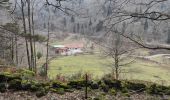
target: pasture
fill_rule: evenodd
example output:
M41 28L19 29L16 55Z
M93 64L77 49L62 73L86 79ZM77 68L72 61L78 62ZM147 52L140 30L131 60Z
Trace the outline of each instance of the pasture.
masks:
M49 66L48 75L50 78L54 78L59 74L63 76L70 77L70 76L80 72L85 73L87 72L88 73L92 75L94 79L99 79L106 74L111 73L112 71L112 61L113 59L100 56L96 54L92 55L86 55L68 56L60 57L55 59L50 62ZM135 58L135 61L125 66L122 66L121 69L122 73L120 74L120 78L122 79L137 80L141 80L154 82L166 85L169 85L170 83L170 67L167 66L169 65L161 64L159 63L148 59L140 58Z

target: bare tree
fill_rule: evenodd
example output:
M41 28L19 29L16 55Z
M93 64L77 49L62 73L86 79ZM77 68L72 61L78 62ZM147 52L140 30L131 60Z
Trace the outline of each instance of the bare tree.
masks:
M113 29L112 31L107 34L108 35L104 37L100 43L101 47L103 48L102 51L104 55L104 56L112 58L112 65L114 78L118 80L120 78L120 74L122 71L122 66L125 66L131 63L133 63L134 60L132 56L129 55L131 54L133 50L136 50L133 48L131 48L132 43L129 41L128 41L118 33L117 29Z
M146 30L148 27L148 20L154 23L165 22L165 23L169 21L170 19L169 10L167 9L163 10L160 8L158 7L163 3L169 3L169 0L147 0L149 1L141 0L143 1L135 0L110 0L114 6L112 9L111 14L105 18L105 24L107 28L111 30L115 25L118 25L122 23L123 22L127 22L132 29L131 25L129 24L136 23L136 20L133 19L136 18L140 20L140 19L144 19L146 24L144 28ZM137 44L143 48L152 49L165 49L170 50L170 46L169 46L162 44L154 44L148 43L144 40L140 39L142 38L138 36L137 37L135 33L134 36L136 37L131 37L131 33L127 31L126 32L126 33L120 35L122 36L129 39L131 41L132 41ZM139 7L140 7L140 11L136 11L135 7ZM132 7L133 5L134 7ZM147 20L147 24L146 22ZM144 32L146 32L145 30ZM122 20L119 20L120 19Z
M21 0L21 8L22 18L23 28L25 36L26 48L27 53L27 57L29 68L31 71L31 67L30 54L28 45L28 41L26 36L27 34L26 23L25 16L24 7L25 9L25 4L23 0Z
M48 70L49 56L49 46L50 32L50 12L49 15L47 26L48 27L47 32L48 32L47 36L48 34L47 39L47 49L46 60L45 73L46 77L48 74Z

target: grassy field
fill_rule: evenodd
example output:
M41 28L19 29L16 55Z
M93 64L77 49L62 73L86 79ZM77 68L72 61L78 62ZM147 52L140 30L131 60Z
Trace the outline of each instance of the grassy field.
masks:
M109 73L111 69L111 67L107 67L108 63L111 63L110 59L106 58L104 59L96 55L81 55L79 56L69 56L58 58L54 59L56 60L51 61L50 65L49 74L50 77L53 78L58 74L60 74L64 75L69 76L71 75L82 71L82 72L86 72L92 74L93 74L94 77L101 77L105 74Z
M60 74L66 76L70 76L76 73L81 72L87 72L93 75L94 78L100 78L104 75L110 73L111 73L112 69L111 65L111 61L112 59L107 58L103 58L97 55L80 55L78 56L67 56L54 59L56 60L51 61L49 70L48 74L50 78L55 78L57 74ZM162 65L156 63L146 59L141 59L137 58L134 62L128 65L121 67L122 71L126 73L121 73L121 76L119 76L123 79L127 79L134 80L136 79L141 80L150 81L158 83L162 83L162 81L165 85L169 85L170 83L170 67L169 67Z

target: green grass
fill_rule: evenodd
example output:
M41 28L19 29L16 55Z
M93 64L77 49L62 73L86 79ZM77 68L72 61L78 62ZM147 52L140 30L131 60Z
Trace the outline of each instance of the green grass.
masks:
M49 66L50 66L49 72L49 76L52 78L53 78L58 74L66 75L66 76L77 73L81 71L86 72L92 74L93 74L94 77L101 77L105 74L109 73L111 69L110 67L106 66L107 64L108 66L108 61L110 64L110 59L106 58L104 59L98 56L94 55L81 55L79 56L69 56L58 58L52 61L51 62Z
M91 73L94 77L95 78L100 78L104 75L110 73L111 73L112 69L110 65L112 59L107 58L103 58L97 55L81 55L77 56L69 56L58 58L52 61L51 61L48 74L50 78L55 78L57 74L61 74L65 76L70 76L81 71ZM145 60L140 59L136 59L135 62L132 63L128 65L121 67L122 71L124 71L128 73L123 73L119 76L123 79L137 80L141 80L150 81L158 83L162 83L161 79L162 80L163 80L165 85L169 85L170 83L170 75L169 70L166 69L168 68L161 65L156 64L156 63Z
M129 71L129 73L127 73L125 78L130 79L134 79L134 80L136 79L141 80L150 81L162 84L163 81L164 83L164 85L169 85L170 83L170 76L169 78L170 74L170 70L166 70L168 69L164 66L158 65L154 63L145 62L140 60L136 60L136 62L132 64L128 65L129 66L124 69Z

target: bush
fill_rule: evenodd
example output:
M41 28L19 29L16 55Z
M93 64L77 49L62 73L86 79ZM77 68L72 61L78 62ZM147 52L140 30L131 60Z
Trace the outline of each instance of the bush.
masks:
M0 82L6 82L7 80L7 75L11 75L8 73L0 73L0 79L1 81Z
M121 81L117 80L105 79L103 80L105 84L109 86L109 88L112 88L120 90L122 89Z
M125 82L125 88L130 89L128 90L133 90L139 92L145 91L146 89L146 85L142 83L135 83L129 82Z
M0 92L4 93L5 91L6 93L6 83L0 83Z
M59 88L55 90L55 93L63 95L65 92L63 88Z
M109 86L103 83L102 82L101 87L104 92L108 92L109 90Z
M46 73L44 67L41 67L39 73L40 76L45 77L46 75Z
M4 73L0 73L0 79L1 81L0 82L5 82L10 81L16 79L22 80L21 79L20 75L21 76L19 73L11 74L7 72L2 72Z
M53 82L52 83L52 87L55 88L61 88L68 89L69 87L70 86L66 86L68 85L57 81Z
M43 56L41 52L37 52L37 58L39 59Z
M58 94L64 94L65 92L66 91L62 88L58 88L56 89L53 88L49 90L51 91Z
M84 80L78 80L74 81L71 81L67 84L73 88L80 89L82 88L80 87L84 87L86 83L86 81Z
M31 82L26 80L22 80L21 85L22 85L22 89L25 90L30 90L32 84L31 83Z
M108 92L111 93L112 95L116 95L117 93L115 89L112 89Z
M151 94L162 95L163 94L170 95L170 87L163 86L154 84L153 84L148 88L147 92Z
M99 89L99 85L96 83L92 83L91 85L91 89Z
M125 87L123 88L122 88L121 92L124 93L128 93L128 89Z
M36 96L40 98L41 97L46 95L47 93L44 88L41 87L39 90L39 91L36 92Z
M31 91L33 92L38 91L40 87L36 86L37 85L32 84L30 88Z
M21 78L27 80L32 79L35 75L36 74L32 71L24 69L19 69L21 70L16 71L21 74Z
M130 97L130 94L128 93L123 93L123 96Z
M17 90L21 90L22 88L21 80L17 79L13 79L15 80L11 80L9 83L9 87L7 88Z

